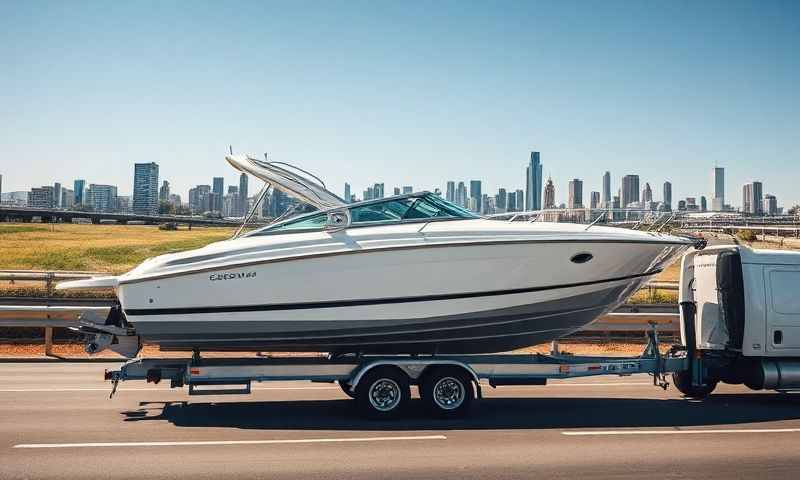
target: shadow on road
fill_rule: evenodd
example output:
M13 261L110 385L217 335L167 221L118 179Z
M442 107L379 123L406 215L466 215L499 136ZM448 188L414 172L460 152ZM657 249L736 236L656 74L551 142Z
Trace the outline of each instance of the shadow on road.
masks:
M484 398L469 418L456 420L438 420L427 417L419 401L413 401L404 419L389 421L372 421L361 419L352 400L283 401L218 403L142 402L138 410L122 412L126 421L166 421L180 427L214 427L277 430L444 430L584 428L716 426L798 419L800 415L797 397L778 394L724 394L713 396L702 402L674 399L576 398Z

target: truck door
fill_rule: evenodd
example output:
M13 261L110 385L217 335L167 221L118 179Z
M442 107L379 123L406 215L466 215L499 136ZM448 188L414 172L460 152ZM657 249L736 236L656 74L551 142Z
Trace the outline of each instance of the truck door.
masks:
M764 280L766 288L767 334L767 347L769 352L787 355L795 355L800 354L800 267L791 265L769 265L764 267Z

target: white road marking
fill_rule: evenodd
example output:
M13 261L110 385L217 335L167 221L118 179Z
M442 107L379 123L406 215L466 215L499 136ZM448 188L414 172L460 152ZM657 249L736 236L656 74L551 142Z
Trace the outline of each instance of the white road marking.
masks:
M445 435L428 435L426 436L367 437L343 438L321 438L299 439L253 440L209 441L185 441L163 442L108 442L86 443L40 444L17 444L12 448L29 449L77 448L120 447L129 448L127 447L204 446L247 445L292 444L344 443L367 442L404 441L429 440L447 440Z
M572 436L604 436L627 435L671 435L694 434L733 434L737 433L744 434L767 433L800 433L800 428L778 428L774 429L705 429L683 430L619 430L597 431L563 431L561 435Z

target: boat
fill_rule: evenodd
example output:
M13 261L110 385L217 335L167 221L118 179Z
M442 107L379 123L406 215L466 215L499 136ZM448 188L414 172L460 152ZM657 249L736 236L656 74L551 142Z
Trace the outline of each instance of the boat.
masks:
M266 182L262 196L270 189L277 189L315 208L312 212L294 216L198 249L152 257L124 275L63 282L58 289L113 287L120 303L104 322L87 322L81 329L91 337L86 350L97 351L110 346L134 357L143 343L156 344L165 350L295 351L340 354L462 354L504 352L557 339L575 332L622 303L650 278L659 273L697 240L680 236L596 225L484 219L427 191L349 204L325 188L323 182L297 167L231 154L225 158L233 166Z

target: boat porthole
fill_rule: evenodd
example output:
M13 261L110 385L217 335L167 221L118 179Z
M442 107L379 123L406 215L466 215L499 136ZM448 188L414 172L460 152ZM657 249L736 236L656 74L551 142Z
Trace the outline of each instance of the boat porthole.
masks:
M590 253L583 252L585 253L579 253L572 256L570 260L574 263L579 264L587 263L588 262L593 259L593 255Z

